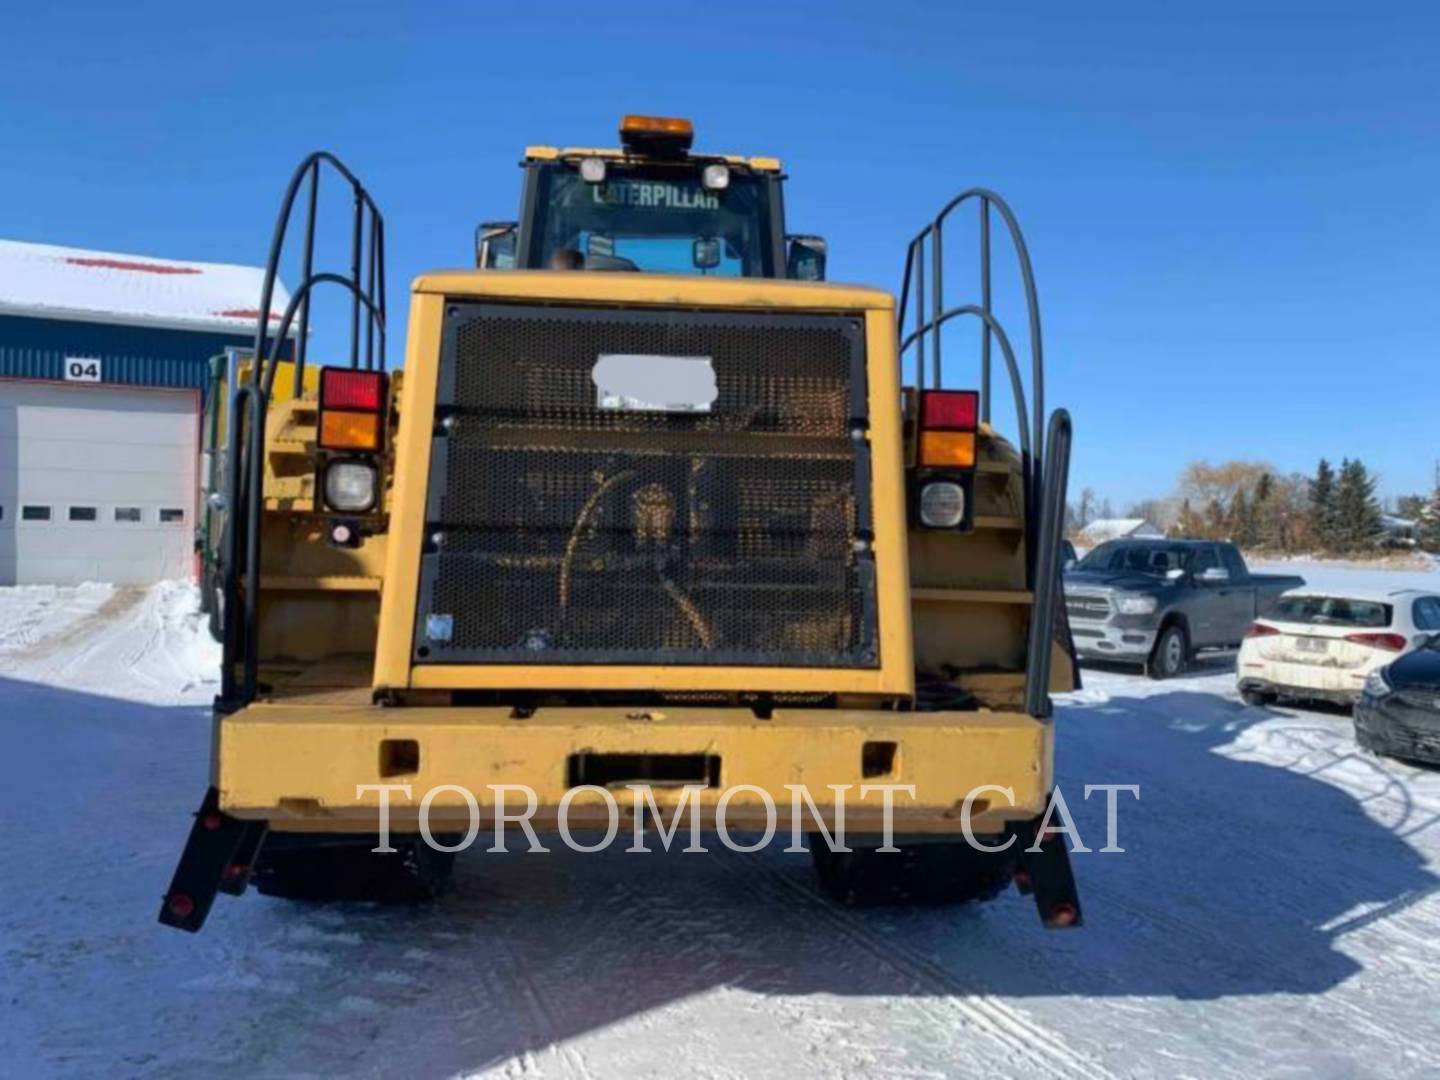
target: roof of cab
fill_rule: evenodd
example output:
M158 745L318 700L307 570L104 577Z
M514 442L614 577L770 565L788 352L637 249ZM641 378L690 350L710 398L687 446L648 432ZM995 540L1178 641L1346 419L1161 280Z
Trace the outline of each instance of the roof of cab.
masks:
M597 157L615 160L626 160L645 161L649 159L629 154L618 148L590 148L538 146L526 146L524 157L528 160L553 160L592 157ZM700 162L720 162L761 172L781 172L781 163L778 158L765 156L748 157L736 155L690 153L687 158Z

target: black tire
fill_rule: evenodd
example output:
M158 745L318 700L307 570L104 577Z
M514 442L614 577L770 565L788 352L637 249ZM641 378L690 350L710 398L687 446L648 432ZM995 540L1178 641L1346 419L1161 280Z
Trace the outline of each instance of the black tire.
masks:
M1245 704L1256 707L1263 707L1267 706L1275 701L1275 694L1251 688L1240 690L1240 695Z
M1183 674L1188 667L1190 656L1190 646L1184 626L1173 622L1161 632L1147 661L1145 670L1148 677L1157 680L1173 678Z
M294 837L282 834L268 838L256 863L252 880L260 894L285 899L311 901L366 901L390 903L416 903L435 899L447 890L452 875L455 853L433 850L419 838L391 838L395 853L375 853L376 839L337 842L329 837Z
M850 907L903 904L929 905L980 902L995 898L1011 883L1013 856L1009 851L998 853L977 851L965 843L944 842L903 845L898 852L881 852L875 849L856 849L850 852L832 852L821 838L811 838L810 848L820 887L829 898Z

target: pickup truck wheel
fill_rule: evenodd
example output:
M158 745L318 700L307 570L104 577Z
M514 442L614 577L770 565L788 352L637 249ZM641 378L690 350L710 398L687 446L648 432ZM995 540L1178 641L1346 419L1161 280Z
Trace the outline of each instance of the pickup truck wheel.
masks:
M811 837L810 848L820 886L829 898L850 907L904 904L931 905L987 901L996 897L1011 883L1013 853L977 851L966 843L939 842L901 846L899 852L881 852L875 849L857 849L850 852L831 852L821 837Z
M1150 678L1158 680L1171 678L1181 675L1186 669L1189 657L1189 646L1188 637L1183 627L1177 624L1173 624L1162 631L1146 664L1146 673Z

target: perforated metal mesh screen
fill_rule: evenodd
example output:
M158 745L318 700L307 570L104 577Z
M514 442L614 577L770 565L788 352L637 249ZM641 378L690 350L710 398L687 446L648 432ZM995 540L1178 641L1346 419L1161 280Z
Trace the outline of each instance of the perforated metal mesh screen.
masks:
M456 304L449 309L443 347L415 643L418 663L681 664L865 667L878 666L861 318L638 310L622 312L539 306ZM708 358L719 393L707 413L600 407L592 374L600 356L609 355Z

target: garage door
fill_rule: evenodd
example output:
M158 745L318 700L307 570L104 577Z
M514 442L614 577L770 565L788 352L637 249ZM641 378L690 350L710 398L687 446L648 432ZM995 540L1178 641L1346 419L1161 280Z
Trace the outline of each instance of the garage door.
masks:
M194 392L0 380L0 584L103 582L139 584L192 574L198 418Z

